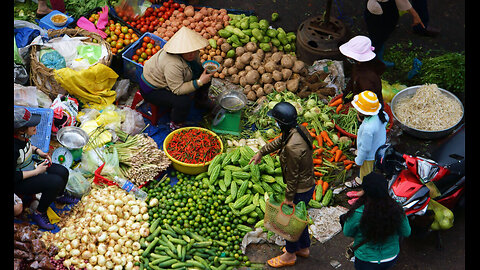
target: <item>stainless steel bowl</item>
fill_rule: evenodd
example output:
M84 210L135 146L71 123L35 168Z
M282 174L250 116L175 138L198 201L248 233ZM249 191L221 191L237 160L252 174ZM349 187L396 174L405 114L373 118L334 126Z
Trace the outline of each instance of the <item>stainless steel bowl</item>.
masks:
M449 128L437 131L429 131L417 129L409 126L401 122L396 115L395 111L395 107L396 103L404 97L408 96L412 96L416 93L417 89L421 87L421 84L416 86L412 86L404 89L396 94L391 101L391 107L392 113L394 117L397 121L402 129L409 134L415 137L422 139L435 139L443 137L447 135L454 130L455 127L462 121L464 114L464 109L463 105L459 99L455 95L444 89L440 88L439 89L441 92L454 99L460 103L462 110L462 116L459 121Z
M78 127L71 126L67 126L60 129L57 133L56 138L57 136L57 141L65 147L69 149L76 149L83 148L88 142L89 141L89 137L87 133L82 129Z
M243 109L247 103L247 99L246 97L242 92L234 90L227 90L223 92L217 97L217 100L221 107L226 110L234 112Z

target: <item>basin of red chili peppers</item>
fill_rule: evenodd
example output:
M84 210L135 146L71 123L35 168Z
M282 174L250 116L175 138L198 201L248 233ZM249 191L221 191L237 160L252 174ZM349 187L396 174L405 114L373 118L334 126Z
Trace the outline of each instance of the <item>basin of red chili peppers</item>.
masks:
M164 152L165 152L172 162L173 167L178 171L188 174L195 175L205 171L207 171L208 166L213 158L217 155L223 153L223 145L221 139L213 132L207 129L196 127L185 127L171 132L165 139L163 145Z

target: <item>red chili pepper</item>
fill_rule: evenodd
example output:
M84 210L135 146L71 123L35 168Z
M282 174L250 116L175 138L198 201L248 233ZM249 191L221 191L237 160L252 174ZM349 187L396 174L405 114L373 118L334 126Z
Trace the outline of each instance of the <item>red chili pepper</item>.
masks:
M191 130L179 132L173 135L171 140L167 146L167 151L172 157L185 163L198 164L205 163L213 159L220 151L220 144L217 138L209 133L196 129L189 129Z

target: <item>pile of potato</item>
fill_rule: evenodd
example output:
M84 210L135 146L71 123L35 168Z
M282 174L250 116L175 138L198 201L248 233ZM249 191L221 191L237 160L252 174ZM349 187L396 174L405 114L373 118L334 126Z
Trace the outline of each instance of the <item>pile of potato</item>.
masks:
M204 49L200 50L200 56L201 62L208 60L214 60L220 63L221 67L218 71L214 73L214 78L226 79L233 83L242 86L245 94L249 100L255 101L275 91L280 92L287 90L296 94L303 99L313 93L317 94L321 99L325 99L329 96L334 96L336 93L334 88L327 87L327 83L323 81L329 74L320 72L308 75L306 64L302 61L297 59L294 55L280 51L274 47L271 52L266 52L259 48L256 42L249 42L243 46L234 48L222 38L216 36L212 38L217 42L215 48L209 45Z
M223 68L221 72L230 81L235 84L239 84L244 88L244 92L249 100L254 101L274 91L274 90L279 92L287 90L296 93L300 86L301 77L306 76L307 72L304 61L297 60L295 56L274 49L272 52L265 52L257 47L257 43L249 42L244 46L235 48L235 57L225 59L222 64ZM221 47L222 52L231 50L229 43L224 43Z

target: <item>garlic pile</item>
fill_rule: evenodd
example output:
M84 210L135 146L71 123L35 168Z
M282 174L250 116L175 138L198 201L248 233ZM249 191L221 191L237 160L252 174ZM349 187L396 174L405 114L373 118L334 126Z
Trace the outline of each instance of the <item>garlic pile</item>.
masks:
M75 268L98 269L133 269L134 263L140 261L140 252L141 246L139 242L140 238L149 236L149 228L147 206L145 202L135 199L133 195L127 193L115 185L102 188L94 187L88 195L84 196L67 217L58 225L62 228L56 235L49 232L43 233L42 240L49 245L53 244L58 247L58 252L54 259L65 259L62 264L66 267L74 266Z

